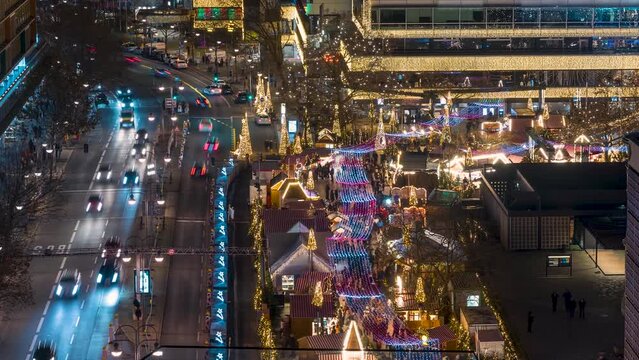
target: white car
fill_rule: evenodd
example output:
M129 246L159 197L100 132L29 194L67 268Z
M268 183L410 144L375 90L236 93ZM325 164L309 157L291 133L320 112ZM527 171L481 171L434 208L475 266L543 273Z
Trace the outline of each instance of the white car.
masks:
M204 94L211 95L221 95L222 93L222 87L216 84L211 84L213 85L206 86L202 91Z
M172 64L173 67L177 69L184 69L188 68L188 65L186 61L180 59L176 59Z
M272 122L271 118L267 115L265 116L257 116L255 119L255 124L258 125L271 125L272 123Z

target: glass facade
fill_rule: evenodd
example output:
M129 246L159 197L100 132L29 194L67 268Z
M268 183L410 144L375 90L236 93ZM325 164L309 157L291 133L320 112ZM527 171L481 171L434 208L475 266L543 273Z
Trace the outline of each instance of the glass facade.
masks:
M628 28L639 27L639 7L609 7L605 8L579 7L504 7L478 8L464 7L459 8L447 7L377 7L371 9L371 23L373 29L405 29L416 28L451 29L532 28Z

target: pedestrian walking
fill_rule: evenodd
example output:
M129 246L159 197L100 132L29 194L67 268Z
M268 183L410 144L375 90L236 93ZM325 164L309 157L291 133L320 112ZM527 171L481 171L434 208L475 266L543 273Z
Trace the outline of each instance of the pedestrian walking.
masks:
M575 312L576 312L577 302L573 299L569 301L569 316L571 319L574 318Z
M584 319L585 319L585 307L586 303L585 299L582 298L578 303L579 309L579 318Z
M566 289L562 296L564 300L565 308L566 312L569 312L570 304L571 299L572 301L572 296L571 292L567 289Z
M552 312L556 312L557 310L558 296L559 298L558 292L557 294L554 290L551 295L552 307Z
M532 327L534 320L534 316L532 312L533 311L529 311L528 313L527 322L527 329L528 333L532 333Z

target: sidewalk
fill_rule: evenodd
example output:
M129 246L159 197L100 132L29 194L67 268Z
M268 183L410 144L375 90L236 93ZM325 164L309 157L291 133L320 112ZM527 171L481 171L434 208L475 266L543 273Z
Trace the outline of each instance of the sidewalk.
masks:
M482 255L485 272L482 278L488 285L494 299L499 303L502 315L514 340L525 352L523 359L568 360L598 359L599 354L605 354L607 359L613 359L613 347L623 349L623 316L621 311L625 276L603 276L585 252L580 250L565 252L573 256L573 275L552 276L546 277L545 270L546 255L558 255L557 251L506 252L496 241L482 245ZM586 299L585 319L570 318L564 308L561 296L566 290L570 291L575 300ZM551 294L554 290L560 295L560 303L556 313L552 313ZM527 312L531 310L535 318L532 333L527 332Z
M233 298L231 302L233 321L233 325L229 332L232 338L231 346L261 346L257 335L258 319L258 314L253 308L252 302L257 278L253 264L254 258L247 256L233 256L231 260L232 272ZM243 168L229 186L229 198L235 211L235 218L232 222L231 231L232 235L231 246L240 247L252 247L252 239L248 236L249 218L249 189L251 178L251 168Z

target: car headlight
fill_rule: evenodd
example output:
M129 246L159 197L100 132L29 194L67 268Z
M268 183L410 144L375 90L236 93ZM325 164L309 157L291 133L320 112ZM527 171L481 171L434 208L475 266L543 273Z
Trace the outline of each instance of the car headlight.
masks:
M103 259L106 255L106 249L103 249L101 255L101 256Z
M136 149L132 149L131 151L131 155L135 155L136 153Z
M100 273L98 273L96 281L98 282L96 283L101 283L102 281L102 274Z
M101 176L101 172L98 172L96 178L98 180L100 180Z
M133 107L134 105L133 101L132 103L131 101L129 104L130 107Z
M89 202L86 207L85 213L86 211L87 213L90 209L91 205L91 203Z
M112 173L110 170L107 174L107 180L111 180L110 179L112 175Z
M75 284L72 291L72 295L76 295L77 291L78 291L79 285L77 284Z
M97 207L97 211L101 211L103 206L103 203L101 202L99 202Z
M56 289L56 294L57 296L61 296L62 291L63 289L61 285L59 283Z
M139 176L136 176L135 180L135 184L138 184L139 182Z
M146 150L144 147L142 150L142 155L146 155Z
M119 273L115 272L112 277L112 283L116 283L118 278L118 274Z
M118 105L119 107L123 107L124 105L124 103L120 101L118 101Z
M148 133L145 133L144 138L147 139L148 139Z
M123 184L127 184L128 178L125 176L123 180Z

